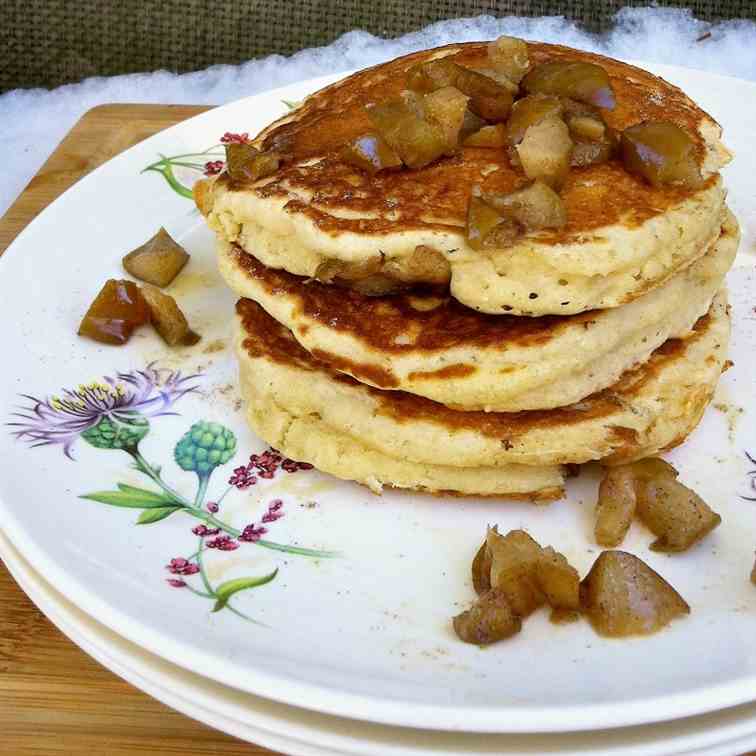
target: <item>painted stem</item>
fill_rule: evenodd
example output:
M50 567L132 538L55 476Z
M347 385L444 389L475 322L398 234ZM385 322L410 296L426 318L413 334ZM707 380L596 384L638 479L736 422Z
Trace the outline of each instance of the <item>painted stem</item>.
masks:
M197 559L200 570L200 575L203 583L206 589L212 597L217 598L206 573L203 558L203 553L204 549L202 536L199 540L199 548L197 554Z
M216 598L214 594L209 594L198 590L194 588L188 583L185 582L184 587L194 594L204 598L212 599Z
M195 508L202 508L210 479L210 474L199 475L199 483L194 504Z
M198 507L193 505L164 482L159 474L154 469L142 456L138 449L127 451L134 458L137 469L146 475L190 515L214 527L218 528L233 538L237 538L241 535L241 531L216 518L210 513ZM264 548L281 552L315 558L330 558L340 556L339 552L319 550L281 544L264 539L251 542Z

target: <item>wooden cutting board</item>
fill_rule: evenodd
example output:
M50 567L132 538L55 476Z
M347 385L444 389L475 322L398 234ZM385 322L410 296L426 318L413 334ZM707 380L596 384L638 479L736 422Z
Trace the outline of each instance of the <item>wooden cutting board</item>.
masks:
M91 659L50 623L17 586L4 566L0 563L0 754L11 756L177 756L181 754L224 756L273 755L272 751L238 741L183 716L131 686ZM34 217L77 180L113 156L161 130L204 111L207 107L158 105L118 104L98 106L83 116L0 221L0 255Z

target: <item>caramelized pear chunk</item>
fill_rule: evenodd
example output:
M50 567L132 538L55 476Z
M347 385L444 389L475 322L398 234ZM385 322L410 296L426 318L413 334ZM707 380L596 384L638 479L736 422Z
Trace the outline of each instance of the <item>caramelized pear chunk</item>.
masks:
M519 84L529 68L530 62L526 43L522 39L506 36L501 36L489 43L487 50L487 57L492 68L502 73L514 84Z
M456 87L456 82L459 75L460 66L447 58L442 58L436 60L415 64L407 72L407 83L410 88L417 92L427 93L445 87L451 86Z
M523 139L516 148L523 171L528 178L539 179L553 188L559 189L565 181L569 170L573 145L567 126L560 118L550 117L528 128Z
M637 514L641 520L658 539L650 547L653 551L678 552L686 550L704 537L721 523L721 517L710 508L699 495L672 477L653 477L641 482L637 488Z
M642 177L655 186L667 184L678 184L688 188L695 188L701 184L702 178L697 161L695 144L689 134L674 123L663 121L647 121L625 129L621 137L622 160L627 171Z
M486 126L486 122L478 116L473 113L468 108L464 114L463 124L461 128L459 137L461 142L464 142L466 138Z
M636 479L643 481L667 479L677 479L679 474L673 465L658 457L648 457L633 462L628 465Z
M201 179L195 182L192 188L193 199L197 208L204 217L207 217L212 210L214 202L212 189L214 181L211 177L206 179Z
M399 167L403 164L400 158L380 135L373 133L368 133L357 137L342 148L340 155L343 161L360 169L372 174L382 170Z
M247 143L231 143L225 145L226 155L226 169L232 181L240 183L253 182L273 174L279 167L281 161L280 156L276 151L260 151L252 145Z
M183 268L189 260L189 254L176 242L172 238L163 227L149 240L142 245L126 255L122 260L123 268L137 279L162 287L169 285Z
M507 143L515 147L521 142L529 128L547 119L561 117L563 112L563 105L559 98L550 96L537 94L528 96L516 101L513 106L511 115L506 125Z
M756 585L756 561L755 561L750 574L750 579L752 583Z
M108 279L91 304L80 324L78 334L106 344L119 345L128 341L136 327L149 322L150 312L138 286L133 281Z
M721 517L710 509L700 496L677 480L678 474L674 467L660 458L653 457L607 469L599 488L595 534L598 544L606 546L617 546L623 539L635 514L658 538L651 546L652 550L670 552L684 551L703 538L721 523Z
M549 546L542 549L535 568L538 584L545 595L548 603L554 610L578 611L580 607L580 579L577 570L571 566L564 556Z
M480 129L469 136L464 141L464 146L472 147L495 148L501 148L506 146L506 133L504 124L496 124L484 126Z
M466 235L469 245L476 250L504 248L510 245L520 235L520 229L516 222L502 214L479 197L471 196L468 207Z
M577 139L582 139L596 142L600 141L604 138L606 131L606 125L601 119L590 116L581 116L571 117L567 122L568 127L572 136Z
M492 557L486 539L482 543L473 560L471 569L473 586L477 594L480 595L491 587L490 576ZM494 525L494 530L498 532L497 527Z
M410 97L398 97L376 104L368 105L366 109L371 123L395 153L399 155L403 163L412 168L424 167L443 155L448 148L444 133L440 126L425 119L422 114L422 105Z
M491 588L500 589L505 594L513 611L521 617L526 617L545 603L546 597L537 578L536 568L541 556L541 546L523 530L512 530L504 537L490 528L487 534L487 543L492 557L490 576Z
M619 136L617 132L606 125L598 108L567 98L560 98L564 107L563 117L567 125L574 144L571 156L571 167L584 167L595 164L606 162L612 158L619 149Z
M426 117L440 127L444 135L447 145L447 154L453 154L459 149L460 141L460 134L464 124L469 98L454 87L445 87L424 96L423 101Z
M358 280L351 283L349 288L357 292L366 296L381 296L399 293L408 289L409 284L382 274L376 274L363 279ZM336 281L337 285L341 282Z
M510 91L492 79L478 72L463 67L446 58L416 64L408 71L407 78L410 88L419 92L430 92L445 87L454 87L470 98L469 109L486 121L495 122L505 121L511 109L513 99Z
M483 200L504 215L516 221L526 232L535 231L547 228L561 228L565 226L567 221L566 209L560 196L546 184L541 181L535 181L524 187L508 194L487 193L483 195Z
M185 317L174 298L151 285L147 284L142 289L142 293L149 309L152 322L157 332L169 346L189 346L195 344L200 340L200 336L191 330Z
M600 546L611 547L618 546L623 540L630 526L636 510L636 477L631 467L625 465L607 469L599 486L598 499L596 510L596 519L594 532L596 541Z
M477 67L471 70L473 70L490 79L491 79L504 88L514 97L519 93L519 86L515 83L505 74L492 68L477 68Z
M601 635L615 637L652 634L677 617L690 613L690 607L671 585L641 560L631 554L620 551L604 551L597 559L581 585L581 605L595 630Z
M521 83L526 92L547 94L565 97L610 110L615 107L615 95L607 73L602 67L591 63L574 61L553 61L537 65L527 73Z
M615 154L616 148L611 140L594 141L582 140L577 140L574 144L570 158L570 165L577 168L584 167L609 161Z
M506 592L495 588L491 588L483 593L472 607L453 618L453 627L458 637L464 642L479 645L486 645L513 636L521 630L522 622L520 617L513 610L508 600Z

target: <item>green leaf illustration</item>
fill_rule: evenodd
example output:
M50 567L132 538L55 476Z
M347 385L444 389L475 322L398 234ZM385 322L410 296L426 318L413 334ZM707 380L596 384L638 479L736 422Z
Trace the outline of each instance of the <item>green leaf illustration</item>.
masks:
M139 497L145 501L154 501L158 503L158 505L162 505L166 502L167 498L163 493L143 489L122 483L118 483L117 486L121 492L134 495L135 497Z
M169 497L138 489L127 488L132 490L104 491L95 492L80 496L79 498L86 499L113 506L129 508L147 509L167 507L167 505L176 506L175 501Z
M160 163L155 164L144 169L143 172L148 171L154 171L160 173L165 179L169 185L175 192L181 196L189 199L193 198L192 190L180 183L174 174L171 164L168 159L161 155L163 159Z
M217 599L212 611L217 612L224 608L232 596L241 591L263 585L272 581L278 573L277 567L273 572L265 576L254 578L239 578L230 580L223 583L218 586L215 591Z
M179 506L166 506L162 507L146 509L140 514L136 524L151 524L157 522L166 518L183 507Z

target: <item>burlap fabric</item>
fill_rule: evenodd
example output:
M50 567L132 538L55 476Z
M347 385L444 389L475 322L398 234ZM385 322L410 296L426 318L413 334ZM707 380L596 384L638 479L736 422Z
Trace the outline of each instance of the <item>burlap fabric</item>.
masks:
M345 32L359 27L382 37L395 37L441 19L487 14L532 16L562 15L575 20L591 31L601 31L609 27L613 14L623 6L650 5L649 0L239 0L19 0L0 0L0 91L18 87L55 86L87 77L164 69L176 72L199 70L215 63L236 63L273 53L289 54L300 49L327 44ZM756 18L755 0L672 0L662 5L690 8L699 19Z

